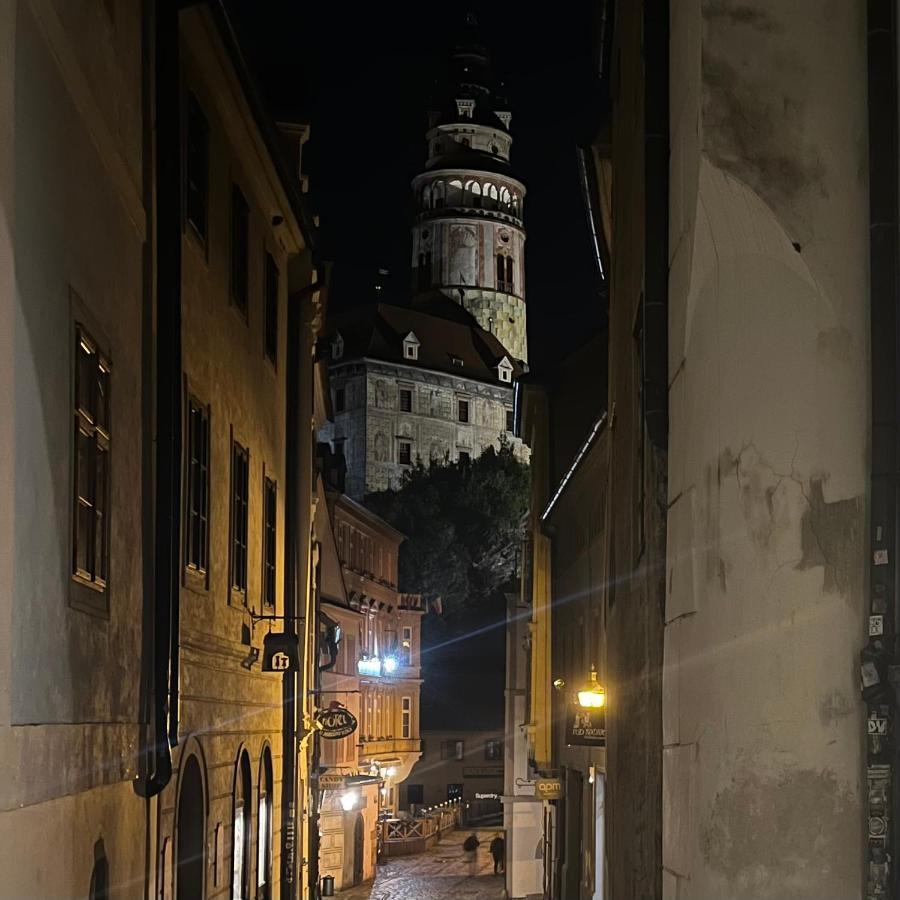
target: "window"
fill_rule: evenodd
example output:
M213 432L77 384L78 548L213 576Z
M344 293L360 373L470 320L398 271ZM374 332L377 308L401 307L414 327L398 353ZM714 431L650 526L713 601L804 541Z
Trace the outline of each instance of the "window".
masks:
M405 359L418 360L418 351L420 343L412 330L405 337L403 343L404 352L403 354Z
M427 290L431 285L432 254L430 250L419 254L417 273L418 290L422 291Z
M513 293L513 258L502 254L497 254L496 262L497 284L498 291L509 293Z
M458 421L462 423L469 423L469 401L464 399L458 399Z
M189 94L187 108L185 176L185 193L186 217L198 236L205 242L207 236L208 212L209 126L200 106L194 94Z
M345 388L341 387L342 388L336 388L335 393L335 412L344 412L346 408L346 393Z
M424 795L423 785L419 784L411 784L406 786L406 796L408 805L420 805L424 803L423 799Z
M232 852L232 900L249 900L250 867L251 813L252 793L249 757L245 750L241 755L235 773L235 780L233 792L233 829Z
M400 411L405 412L412 412L412 390L410 389L401 388L399 392L399 401Z
M209 532L209 409L193 396L189 396L187 404L187 451L185 549L185 564L188 569L205 574L208 570Z
M411 736L412 701L410 697L403 697L401 709L401 737L408 740Z
M266 253L265 281L265 355L274 365L277 361L279 286L279 272L276 261L271 254Z
M485 760L490 760L494 761L503 759L503 741L499 740L488 740L485 742L484 755Z
M509 433L513 433L515 425L514 418L514 410L509 408L505 409L505 430Z
M463 799L463 784L447 784L447 801L451 802Z
M452 759L460 761L464 758L464 740L448 740L442 742L441 749L441 759L448 760Z
M232 500L231 523L232 536L231 545L231 586L233 591L243 594L243 602L246 604L247 579L248 535L249 467L249 451L233 440L232 453L232 478L231 482Z
M73 551L72 571L76 580L102 591L107 585L109 570L109 461L111 434L110 413L110 366L100 353L97 345L80 324L76 329L75 344L74 473Z
M467 451L460 450L458 455L459 463L464 465L468 465L470 461L470 453Z
M412 627L405 625L402 629L402 637L400 651L400 661L403 666L412 666Z
M270 750L266 747L261 758L258 797L257 839L257 881L258 887L257 900L271 900L272 862L272 807L273 781L271 755Z
M411 452L412 444L408 441L400 441L399 444L398 460L401 465L411 465Z
M246 318L248 310L248 269L249 247L249 209L243 194L237 186L233 185L232 190L231 253L231 301Z
M264 522L263 545L264 558L263 581L263 602L270 607L275 607L276 591L276 561L277 533L276 529L277 501L277 485L272 479L264 477L264 498L263 502Z

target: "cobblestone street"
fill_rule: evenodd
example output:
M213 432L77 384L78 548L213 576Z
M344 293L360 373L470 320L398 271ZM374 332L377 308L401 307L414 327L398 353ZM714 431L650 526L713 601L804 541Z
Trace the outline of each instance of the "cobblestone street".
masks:
M484 830L477 833L481 844L478 851L478 874L470 877L462 845L470 831L450 832L437 846L422 854L392 859L379 866L375 882L336 895L343 900L455 900L460 897L466 900L500 900L504 895L504 877L493 875L493 864L487 847L496 830Z

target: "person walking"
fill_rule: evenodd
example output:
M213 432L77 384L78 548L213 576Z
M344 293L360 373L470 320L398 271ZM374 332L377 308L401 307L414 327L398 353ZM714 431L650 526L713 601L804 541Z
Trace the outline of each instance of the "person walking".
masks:
M495 875L500 874L505 871L505 840L501 833L497 833L492 840L489 846L490 851L493 861Z
M466 839L463 844L463 848L469 865L469 875L474 877L477 873L477 851L480 843L475 833L471 833Z

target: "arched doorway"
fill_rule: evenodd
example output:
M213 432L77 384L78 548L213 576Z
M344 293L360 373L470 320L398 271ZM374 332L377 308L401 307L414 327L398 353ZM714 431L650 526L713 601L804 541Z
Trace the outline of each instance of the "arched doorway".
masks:
M252 798L251 769L249 757L246 751L242 751L236 767L233 791L232 869L232 899L249 900L250 894L250 858L252 814L251 810Z
M365 834L365 824L363 815L359 813L356 818L354 830L354 862L353 883L358 884L363 880L364 870Z
M264 749L260 764L258 796L257 837L257 879L258 889L257 893L259 900L271 900L272 874L271 870L272 858L272 805L273 779L271 754L267 745Z
M199 763L195 755L190 755L182 771L176 822L176 900L202 900L204 892L205 850L205 818L202 776Z

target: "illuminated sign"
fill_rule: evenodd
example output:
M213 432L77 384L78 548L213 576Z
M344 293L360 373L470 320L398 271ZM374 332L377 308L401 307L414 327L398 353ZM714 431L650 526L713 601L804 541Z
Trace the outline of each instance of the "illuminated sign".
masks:
M606 747L606 728L605 707L583 707L571 705L567 711L566 734L566 744L570 746L583 746Z
M563 795L563 786L561 778L544 778L535 780L535 794L542 799L549 800L560 799Z

